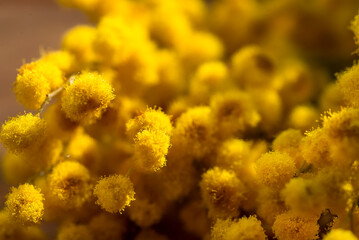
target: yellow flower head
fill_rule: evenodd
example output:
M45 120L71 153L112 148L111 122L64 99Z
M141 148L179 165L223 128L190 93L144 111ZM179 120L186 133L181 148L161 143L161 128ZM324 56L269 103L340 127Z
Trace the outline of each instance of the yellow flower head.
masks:
M165 156L167 155L170 144L170 136L172 133L172 126L171 122L170 117L158 109L159 110L148 108L145 112L135 118L128 121L126 125L127 129L127 134L134 140L135 144L135 154L138 161L138 165L141 169L149 171L156 171L162 167L166 164L166 160Z
M221 41L213 34L209 32L201 31L195 31L185 38L181 40L180 46L178 51L180 56L185 64L189 69L193 68L207 61L212 61L220 59L222 56L224 51L224 47Z
M318 128L314 130L306 133L307 136L302 139L301 146L301 151L304 159L309 163L313 164L317 168L323 168L333 163L329 153L330 141L326 132L322 128Z
M303 130L301 131L303 132L317 126L317 121L319 120L320 116L318 111L315 107L302 105L298 105L298 106L294 108L290 114L289 119L289 126L295 129Z
M93 27L85 25L80 25L74 27L67 32L63 38L62 47L64 50L69 52L75 56L77 61L83 65L87 65L95 61L96 57L93 47L93 43L95 39L96 33L96 29Z
M94 42L94 48L99 57L101 61L108 65L116 65L120 63L127 58L128 58L132 51L134 46L136 46L139 42L142 43L147 40L147 33L144 27L137 23L138 22L124 20L122 17L116 16L106 16L101 19L98 25L96 34Z
M66 86L61 101L62 105L62 109L65 113L68 118L72 120L77 122L88 123L92 123L97 119L101 117L102 112L108 107L108 105L114 98L113 90L110 84L105 81L99 74L90 72L83 72L83 73L75 77L74 81L70 84Z
M243 194L245 192L245 188L243 184L237 177L234 172L225 170L216 167L209 170L202 175L202 179L200 183L200 186L203 200L209 209L209 215L213 217L218 217L223 218L231 216L231 217L235 217L239 214L238 209L240 205L240 201L244 199Z
M241 174L242 180L244 175L248 174L249 166L251 163L250 155L251 147L251 143L240 139L235 139L234 138L224 141L218 150L218 155L216 159L216 165L222 167L226 169L231 169L237 172L239 171Z
M207 62L200 65L197 69L190 83L190 92L191 98L197 103L207 103L212 93L219 90L219 88L223 85L225 81L228 77L228 69L224 62L218 61L210 61L212 62Z
M273 144L273 149L277 151L290 153L293 149L297 149L303 137L304 137L300 130L294 129L288 129L283 131L274 139Z
M340 240L338 239L347 240L358 240L358 239L350 230L338 229L332 229L328 234L324 236L323 240Z
M52 173L48 177L49 191L50 189L51 194L56 200L58 205L67 208L76 208L81 206L88 200L91 195L90 175L88 170L84 166L77 162L69 161L65 161L60 163L54 167Z
M164 133L165 132L157 131L143 130L136 135L135 139L135 154L138 162L137 162L140 168L146 171L156 171L165 166L166 162L166 156L168 152L170 145L170 136Z
M1 143L10 151L15 153L19 153L29 149L34 148L40 145L43 141L45 137L45 131L46 125L45 121L38 116L39 115L34 116L33 114L29 113L27 114L12 118L8 121L3 124L1 128L0 139Z
M21 185L17 188L12 187L11 192L7 195L7 199L5 203L6 207L9 212L10 216L17 221L23 224L38 223L41 221L44 211L44 206L43 204L44 198L39 189L37 189L32 185L26 183Z
M272 144L272 149L275 151L286 153L293 158L294 162L295 160L296 167L300 167L302 163L304 160L301 153L300 149L300 145L302 140L304 136L300 130L294 129L288 129L283 131L274 139L274 140Z
M242 131L249 127L254 127L258 124L260 120L260 116L257 111L250 96L246 93L241 91L229 91L231 92L219 93L211 97L210 105L213 113L214 120L219 131L224 137L228 137L232 134L238 131Z
M114 175L102 178L98 182L94 189L94 195L99 199L95 202L108 212L112 213L119 212L121 213L125 207L130 205L131 201L135 200L134 196L135 194L133 185L129 178L121 175Z
M247 217L243 217L235 221L225 220L228 222L220 223L224 220L218 220L214 226L212 232L213 240L265 240L266 236L259 220L254 216ZM219 232L216 228L220 227L221 225L225 225L228 224L222 231L223 235L217 233Z
M271 152L262 155L256 162L256 166L257 176L260 183L266 186L276 189L281 189L294 175L296 171L294 160L290 156L285 153L275 152Z
M128 136L132 139L136 137L137 133L138 133L144 130L160 131L167 135L171 135L173 127L171 123L171 118L159 109L150 108L146 108L148 109L140 115L128 121L126 125L127 131Z
M200 106L196 107L190 108L177 119L176 126L174 130L173 137L173 142L182 146L185 152L192 156L197 158L201 158L210 152L211 152L214 143L212 119L211 118L211 109L206 106Z
M274 88L274 80L273 76L276 70L276 67L273 58L269 54L259 47L250 45L241 49L233 55L231 60L232 70L232 76L237 84L242 87L247 88Z
M67 51L60 50L58 51L52 51L44 54L41 59L46 62L50 63L56 66L66 75L72 74L72 73L76 71L77 68L74 55Z
M323 117L323 130L329 134L327 135L331 138L343 139L344 138L353 138L357 139L357 135L359 131L359 108L354 108L348 107L350 108L342 108L341 111L333 113L329 112Z
M276 237L277 238L283 240L288 240L293 239L300 240L317 239L317 235L319 230L319 226L317 222L319 217L315 216L299 216L291 212L288 212L277 216L275 221L272 227L272 229Z
M47 95L53 90L60 87L63 83L64 80L62 71L56 66L47 61L42 60L38 60L24 65L18 70L18 74L16 80L14 84L14 90L17 100L27 108L33 110L39 109L45 100Z
M289 206L291 210L298 213L309 214L316 214L314 213L320 214L324 210L323 205L327 196L324 187L317 183L319 182L312 179L294 178L289 181L281 192L281 195L285 202L287 206Z

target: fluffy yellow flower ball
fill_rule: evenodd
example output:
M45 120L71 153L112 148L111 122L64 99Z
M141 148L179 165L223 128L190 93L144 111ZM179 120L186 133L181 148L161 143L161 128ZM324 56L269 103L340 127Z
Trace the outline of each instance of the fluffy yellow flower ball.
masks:
M170 137L166 134L160 131L153 131L145 130L138 133L135 138L135 154L138 161L138 165L141 169L145 170L156 171L166 165L166 156L168 152L170 145Z
M64 161L55 166L52 172L48 177L49 190L56 203L60 206L66 208L76 208L82 206L88 199L91 195L90 175L89 171L81 164L77 162L69 161Z
M14 220L23 224L38 223L41 221L44 211L44 206L43 204L44 198L39 189L37 189L32 185L26 183L21 185L17 188L12 187L11 192L7 195L7 199L5 203L7 209L11 216Z
M168 135L171 135L173 127L171 123L171 118L159 109L148 108L146 111L134 118L128 121L126 125L127 131L128 136L131 138L135 138L138 132L140 132L144 130L157 130L163 132Z
M92 63L96 58L93 47L93 43L95 39L96 33L96 29L93 27L85 25L78 25L67 31L63 39L62 46L63 50L67 51L75 56L76 59L80 65L85 66Z
M102 112L107 108L109 103L114 99L113 89L110 84L105 81L99 74L90 72L83 72L83 73L75 77L74 81L70 84L66 86L61 101L62 105L62 109L65 113L68 118L76 122L88 123L92 123L97 119L101 117Z
M202 179L200 185L203 200L206 205L209 209L209 215L213 217L220 217L222 218L231 216L235 217L239 214L238 209L240 205L240 201L244 199L243 194L245 192L245 188L243 184L237 177L233 171L229 171L225 170L216 167L209 170L203 174Z
M134 196L135 194L133 185L129 178L121 175L114 175L102 178L98 182L94 189L94 195L99 199L95 202L108 212L114 213L117 212L122 212L126 206L129 206L131 201L135 200Z
M64 80L62 71L56 66L46 61L40 60L23 65L19 70L16 81L14 84L14 90L17 100L27 108L33 110L39 109L45 100L49 93L62 85Z
M337 75L338 81L337 80L340 89L343 95L343 97L347 104L354 107L359 107L359 102L358 98L359 94L359 83L357 79L358 79L359 73L359 64L354 64L354 65L345 71Z
M156 171L166 165L166 158L170 144L170 136L172 133L172 126L170 117L158 109L159 110L148 108L145 112L135 118L128 121L126 125L128 136L134 140L135 144L135 154L138 165L142 170L149 171Z
M39 146L45 138L46 122L37 115L34 116L31 112L27 114L12 118L4 124L2 125L1 129L0 138L0 142L11 152L15 153L19 153L32 148Z
M275 221L272 227L273 232L278 240L290 240L294 239L299 240L312 240L317 239L317 235L319 231L319 226L317 222L318 218L317 216L302 216L295 214L291 212L286 212L288 213L281 214L277 216Z
M266 186L270 187L274 189L281 189L294 175L296 171L294 160L290 156L285 153L275 152L271 152L262 155L257 161L256 166L257 176L260 183Z
M266 236L259 220L254 216L244 217L237 220L239 221L233 221L230 219L224 220L218 219L212 229L211 234L211 239L216 240L265 240Z

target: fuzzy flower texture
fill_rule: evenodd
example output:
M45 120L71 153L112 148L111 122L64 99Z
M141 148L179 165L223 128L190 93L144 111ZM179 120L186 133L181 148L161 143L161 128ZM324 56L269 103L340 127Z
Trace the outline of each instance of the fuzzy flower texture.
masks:
M42 239L73 240L168 240L172 239L205 240L359 240L359 51L359 0L272 0L56 0L62 6L81 10L89 17L89 24L74 26L64 34L60 50L43 51L39 58L19 66L13 89L17 100L26 110L4 122L1 127L0 142L6 150L0 161L2 184L11 186L0 210L0 240Z

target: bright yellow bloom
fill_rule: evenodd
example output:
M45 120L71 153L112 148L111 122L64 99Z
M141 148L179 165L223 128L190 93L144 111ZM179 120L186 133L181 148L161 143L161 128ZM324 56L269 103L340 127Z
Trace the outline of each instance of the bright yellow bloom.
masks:
M332 83L327 85L326 86L321 95L319 101L320 108L321 112L329 111L330 110L334 112L339 111L341 107L341 106L345 106L343 93L342 92L338 83Z
M160 131L167 135L171 135L173 127L171 122L171 118L159 109L147 108L147 110L133 119L129 120L126 125L127 131L128 136L131 138L135 138L137 134L138 133L144 130Z
M197 69L190 83L189 89L191 97L195 103L208 103L210 97L212 93L222 90L221 89L228 78L228 69L224 62L218 61L212 61L210 62L206 62L200 65Z
M112 65L116 66L120 63L127 59L131 54L135 46L136 48L136 43L139 44L147 43L147 31L141 26L136 22L131 21L130 23L121 17L115 16L106 16L100 19L102 20L98 23L96 35L94 41L94 48L99 57L99 60L108 65Z
M202 175L202 179L200 185L202 196L204 202L209 209L209 216L216 218L216 217L225 218L230 216L235 217L239 215L238 209L242 200L244 199L243 194L246 190L243 184L232 171L223 170L217 167L209 170Z
M288 212L277 216L272 228L275 235L279 240L294 240L292 239L301 240L313 240L318 238L319 226L317 222L318 216L312 215L314 216L300 216L295 214L291 212Z
M74 55L67 51L60 50L58 51L54 51L48 52L43 55L41 59L46 62L48 62L58 67L65 75L69 75L75 72L77 68Z
M359 76L359 64L354 64L354 65L345 71L337 75L338 80L338 84L341 91L344 99L349 106L358 107L359 107L359 102L358 98L359 94L359 84L357 80Z
M272 147L274 151L277 151L285 153L292 157L295 162L297 168L299 168L303 162L304 160L301 153L300 149L300 145L302 140L304 136L300 130L294 129L288 129L283 131L273 140Z
M92 123L96 120L101 117L102 112L108 107L108 105L114 98L113 90L110 84L105 81L99 74L90 72L83 72L83 73L75 77L72 83L66 86L63 94L61 99L62 109L65 113L68 118L74 121L84 123Z
M290 114L289 119L289 124L288 122L289 127L300 130L303 132L311 129L314 128L318 125L317 122L319 120L320 116L318 111L315 107L302 105L298 105L298 106L294 108Z
M156 171L166 165L166 156L168 152L170 145L170 136L172 133L172 125L169 116L159 110L148 108L144 113L131 120L126 124L127 130L127 134L134 140L135 144L135 156L139 167L144 170L149 171Z
M96 29L90 26L84 25L80 25L74 27L68 31L65 35L63 39L62 46L63 50L67 51L74 55L79 63L85 67L95 61L96 57L93 47L94 42L96 34Z
M184 152L194 157L199 159L212 151L215 140L213 134L213 126L211 113L211 109L206 106L196 107L190 108L178 118L176 122L176 126L173 133L173 144L178 144L182 146Z
M258 46L248 46L241 49L233 55L231 60L232 70L232 76L237 84L242 87L247 88L275 88L274 75L276 71L275 63L273 57L264 50Z
M218 151L218 156L216 160L216 165L222 167L222 168L231 169L236 171L245 167L250 161L250 153L251 143L240 139L231 138L233 139L226 140L220 147Z
M23 65L19 70L16 81L14 84L14 90L17 100L27 108L33 110L39 109L45 100L47 96L51 91L57 89L63 84L64 80L63 74L61 70L56 66L47 61L41 60L33 62Z
M190 70L205 62L219 60L222 56L224 51L224 47L221 41L213 34L209 32L196 31L187 37L181 40L180 46L178 47L178 51L180 56L185 64Z
M132 201L135 200L134 196L135 194L133 185L130 179L121 175L114 175L102 178L98 182L94 189L94 195L99 199L95 202L108 212L113 213L118 212L122 213L122 212L126 206L129 206Z
M289 181L281 192L281 195L285 202L288 207L294 212L301 214L313 214L317 213L319 215L324 210L324 204L327 196L325 190L322 185L321 185L316 181L312 179L294 178Z
M349 230L339 229L332 229L328 234L324 236L323 240L355 240L359 239Z
M275 152L271 152L262 155L258 160L256 164L257 177L260 183L266 186L276 189L280 189L293 177L296 172L296 169L294 161L290 156L285 153Z
M135 142L135 152L136 158L138 162L139 167L147 171L156 171L166 165L166 156L168 152L170 145L170 139L169 135L168 135L163 132L159 131L143 130L137 134L134 140Z
M40 145L44 140L45 136L46 122L37 115L34 116L31 112L27 114L12 118L3 124L1 128L0 139L1 143L10 151L14 153L19 153L32 148L35 148Z
M59 206L70 209L81 207L89 198L91 194L90 175L88 170L84 166L77 162L69 161L65 161L60 163L54 167L52 173L48 177L49 190L54 199Z
M239 131L243 131L247 128L254 127L258 124L260 120L260 116L257 111L250 96L246 93L241 91L231 91L229 92L219 93L212 96L210 102L211 107L214 120L217 130L222 136L227 138L231 136Z
M259 220L254 216L247 217L243 217L237 220L233 220L229 219L225 220L217 219L212 229L211 234L211 239L214 240L262 240L266 239L266 236Z
M17 188L12 187L11 192L7 195L7 199L5 203L7 209L10 215L14 220L23 224L39 223L42 219L44 211L44 203L43 205L44 198L42 193L32 185L26 183L26 184L21 185Z
M265 240L266 236L259 220L254 216L247 217L243 217L237 220L239 221L223 220L217 219L217 220L211 232L212 240ZM217 229L222 227L224 229Z

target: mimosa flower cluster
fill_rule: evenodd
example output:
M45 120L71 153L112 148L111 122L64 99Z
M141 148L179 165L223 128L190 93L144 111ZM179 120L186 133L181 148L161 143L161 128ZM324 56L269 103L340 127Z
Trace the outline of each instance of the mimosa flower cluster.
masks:
M0 141L7 151L0 162L4 181L13 185L5 198L5 204L0 213L0 240L25 239L91 240L146 239L263 240L267 239L296 240L356 240L359 236L359 65L349 57L359 45L359 3L355 0L317 0L313 1L291 0L78 0L57 0L61 5L82 10L89 16L92 24L75 26L64 34L61 50L43 52L42 57L20 66L13 90L17 99L26 109L24 113L8 119L1 127Z

